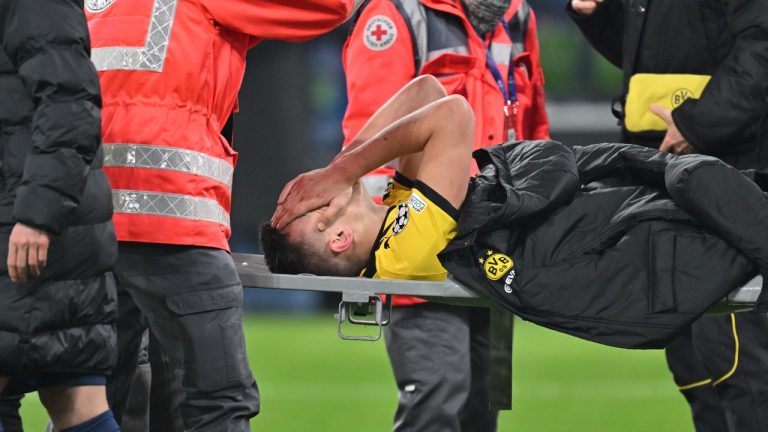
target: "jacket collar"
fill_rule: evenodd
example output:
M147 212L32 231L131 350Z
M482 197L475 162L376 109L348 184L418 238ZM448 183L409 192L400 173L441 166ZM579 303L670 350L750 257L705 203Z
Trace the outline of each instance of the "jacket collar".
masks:
M461 5L461 0L419 0L423 5L427 7L456 15L464 16L463 9L463 5ZM510 8L505 16L506 19L510 19L517 11L524 0L511 0L510 4Z

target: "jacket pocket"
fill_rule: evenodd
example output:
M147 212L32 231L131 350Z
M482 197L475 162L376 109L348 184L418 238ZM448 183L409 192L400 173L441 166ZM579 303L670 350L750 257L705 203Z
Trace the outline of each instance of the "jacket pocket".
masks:
M199 291L187 292L171 295L166 298L166 306L173 312L179 315L186 315L212 311L234 307L242 305L242 286L238 283L228 283L211 286Z
M675 276L676 236L674 232L669 230L650 232L649 293L649 314L652 314L676 311L675 291Z
M532 59L530 53L526 52L523 52L514 57L512 64L515 69L515 78L516 82L526 82L533 81L533 75L535 72L533 68L533 64Z
M434 75L443 85L449 94L458 94L466 96L466 89L467 75L473 68L477 60L474 56L451 53L444 53L425 63L421 69L420 75Z
M177 320L179 347L183 352L183 367L185 372L195 377L198 389L209 391L219 391L230 387L234 384L244 387L249 384L250 378L241 319L242 307L242 285L238 282L229 282L204 287L199 291L184 292L166 297L166 304L169 310L178 315Z

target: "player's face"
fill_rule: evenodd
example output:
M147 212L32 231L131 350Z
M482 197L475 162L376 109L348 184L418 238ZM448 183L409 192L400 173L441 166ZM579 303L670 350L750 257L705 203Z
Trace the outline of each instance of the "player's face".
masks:
M291 239L299 239L304 237L309 234L320 233L320 232L317 228L321 210L322 212L326 207L321 208L310 212L299 217L290 223L284 230L285 234Z
M325 247L325 234L317 229L320 213L326 207L323 207L299 217L286 226L283 232L292 244L302 244L303 247L309 247L317 253L322 253L321 248Z
M284 231L291 241L296 241L314 248L326 248L337 227L354 225L353 221L360 218L366 207L371 207L373 202L370 195L360 182L356 182L353 186L338 196L344 201L343 208L339 211L336 218L329 224L327 230L319 231L317 227L322 213L328 208L323 206L296 219L287 226Z

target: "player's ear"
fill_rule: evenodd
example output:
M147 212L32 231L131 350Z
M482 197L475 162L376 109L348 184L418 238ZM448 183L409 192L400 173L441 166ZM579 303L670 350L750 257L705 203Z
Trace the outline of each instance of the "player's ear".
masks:
M332 252L336 254L341 253L349 249L353 242L353 234L351 228L347 226L343 226L345 227L332 228L332 235L329 240L329 247Z

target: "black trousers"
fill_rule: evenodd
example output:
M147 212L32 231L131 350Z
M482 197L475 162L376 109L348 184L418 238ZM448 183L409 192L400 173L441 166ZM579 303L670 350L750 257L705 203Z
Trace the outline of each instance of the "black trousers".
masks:
M490 386L490 359L488 354L490 319L489 310L485 308L456 306L436 303L427 303L410 306L394 307L390 326L385 327L385 337L388 353L399 391L399 400L394 422L394 432L492 432L496 430L498 412L489 410Z
M142 359L142 340L147 343L145 332L148 327L160 348L150 349L149 354L157 357L165 373L155 374L152 379L166 381L161 387L172 390L164 393L165 411L158 414L167 424L160 428L155 421L152 428L161 431L250 431L249 420L259 412L259 393L248 364L242 327L242 287L232 259L225 251L199 247L130 243L121 243L118 263L114 271L118 284L118 362L108 385L108 397L118 422L125 417L132 423L122 427L124 431L145 429L146 422L138 412L130 413L131 407L140 407L135 398L148 398L148 390L137 368L146 367Z
M768 430L768 316L754 311L734 314L706 316L698 320L666 349L667 362L675 381L690 405L696 432L756 432Z
M20 402L24 395L15 395L11 396L4 396L0 397L0 431L5 432L23 432L22 423L19 412Z
M768 431L768 319L766 315L754 312L731 315L703 317L693 324L690 331L667 348L668 363L678 384L691 405L694 421L698 431ZM669 192L681 208L697 216L697 221L746 253L751 259L765 279L768 274L768 255L765 251L765 243L768 238L768 225L766 221L768 202L763 191L768 185L767 179L761 173L745 172L754 182L748 182L731 167L715 161L702 160L698 163L687 163L695 158L678 159L679 168L675 170L677 188L670 188ZM738 191L738 195L732 194L717 194L712 191ZM765 304L758 303L757 309L765 308Z
M166 431L171 432L183 430L183 423L178 408L182 393L168 357L154 334L148 330L143 335L134 375L120 374L116 375L110 380L108 388L111 402L115 408L120 410L120 422L121 430L127 432L154 431Z

